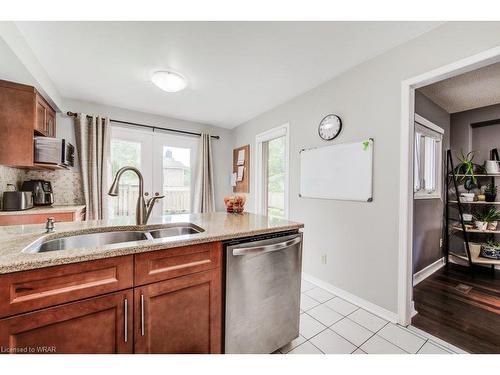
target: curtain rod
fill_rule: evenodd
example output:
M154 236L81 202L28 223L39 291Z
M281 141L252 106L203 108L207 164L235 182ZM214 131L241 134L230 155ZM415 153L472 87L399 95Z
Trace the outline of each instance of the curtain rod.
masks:
M153 129L153 131L157 129L160 130L179 133L184 134L196 136L201 136L201 133L192 132L174 129L169 128L165 128L137 123L125 121L120 120L110 119L110 122L118 123L123 124L146 128ZM69 111L67 113L68 116L75 117L77 116L77 113L76 113ZM220 139L220 136L215 135L211 135L211 138L218 139ZM87 115L87 118L92 118L92 116Z

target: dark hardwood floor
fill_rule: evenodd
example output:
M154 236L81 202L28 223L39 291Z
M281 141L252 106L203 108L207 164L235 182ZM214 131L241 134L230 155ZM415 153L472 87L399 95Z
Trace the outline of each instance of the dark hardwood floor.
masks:
M414 297L415 307L418 313L412 320L412 325L425 331L471 353L500 353L500 271L493 271L487 268L483 269L476 268L472 277L468 268L449 263L448 268L444 267L414 287Z

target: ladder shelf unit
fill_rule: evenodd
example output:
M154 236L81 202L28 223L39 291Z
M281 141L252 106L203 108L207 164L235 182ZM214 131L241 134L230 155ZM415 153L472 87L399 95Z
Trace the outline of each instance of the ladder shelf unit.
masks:
M459 184L463 178L469 175L457 174L453 162L451 150L447 150L446 156L445 211L445 257L447 264L451 256L466 262L467 266L471 268L475 265L490 265L493 270L496 265L500 265L500 260L496 259L483 257L476 253L471 253L471 244L477 247L477 242L482 243L489 239L494 240L500 233L500 226L495 230L481 230L472 228L463 221L463 215L471 212L472 207L483 207L487 209L488 207L500 205L500 201L492 202L479 201L467 202L461 202L460 197ZM450 250L451 237L460 234L463 236L464 252ZM493 185L500 174L475 174L475 178L490 178ZM491 156L492 160L500 160L497 149L491 149ZM458 218L451 216L451 209L458 209ZM484 237L476 241L471 241L471 236Z

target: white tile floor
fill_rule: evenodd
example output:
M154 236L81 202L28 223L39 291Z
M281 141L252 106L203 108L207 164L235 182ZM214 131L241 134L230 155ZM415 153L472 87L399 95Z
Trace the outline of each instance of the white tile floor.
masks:
M414 330L391 323L303 279L302 284L300 328L300 336L278 351L284 354L406 354L412 353L423 354L449 354L455 352L448 346L444 346L439 343L425 337Z

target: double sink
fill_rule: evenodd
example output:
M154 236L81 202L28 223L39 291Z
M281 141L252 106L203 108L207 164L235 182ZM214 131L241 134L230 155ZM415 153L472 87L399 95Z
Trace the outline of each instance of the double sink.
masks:
M113 244L125 243L133 241L137 241L150 240L177 236L200 233L205 230L191 223L180 223L178 224L167 224L160 227L162 228L154 228L140 231L132 230L118 230L84 234L64 236L53 239L42 239L34 242L24 249L23 252L30 253L38 253L54 251L96 247Z

